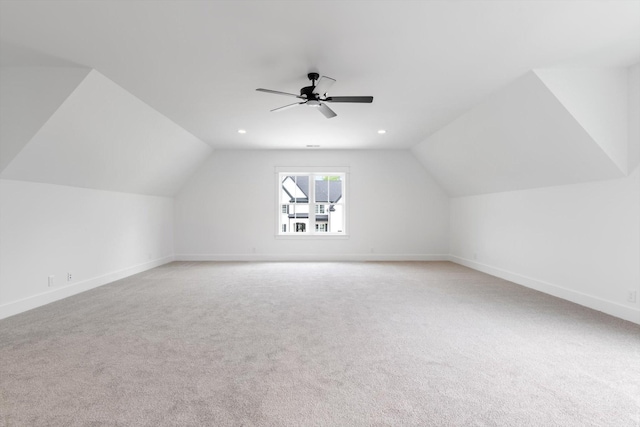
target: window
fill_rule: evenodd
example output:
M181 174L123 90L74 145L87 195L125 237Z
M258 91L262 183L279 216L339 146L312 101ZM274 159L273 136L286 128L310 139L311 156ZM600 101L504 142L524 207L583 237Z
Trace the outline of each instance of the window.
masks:
M279 222L278 227L279 235L346 235L345 190L346 172L278 172L278 214Z

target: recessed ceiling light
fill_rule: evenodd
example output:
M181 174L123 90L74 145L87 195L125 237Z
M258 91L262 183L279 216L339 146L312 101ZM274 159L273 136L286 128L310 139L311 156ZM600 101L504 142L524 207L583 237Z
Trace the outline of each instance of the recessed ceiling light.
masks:
M377 133L380 134L385 134L386 132L386 130L380 129L382 130L378 130Z
M320 146L321 145L317 145L309 144L305 146L308 148L319 148Z
M242 134L246 134L247 132L247 131L243 129L239 129L238 132L238 133Z

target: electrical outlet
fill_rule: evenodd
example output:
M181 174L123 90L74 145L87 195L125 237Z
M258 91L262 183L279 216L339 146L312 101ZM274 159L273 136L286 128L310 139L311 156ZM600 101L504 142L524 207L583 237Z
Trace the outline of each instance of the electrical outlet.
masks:
M627 301L633 303L635 303L637 300L637 291L633 290L629 290L628 293Z
M67 273L67 280L68 282L72 281L72 273Z
M49 277L48 275L48 287L53 287L54 285L54 280L55 276L54 275L50 275Z

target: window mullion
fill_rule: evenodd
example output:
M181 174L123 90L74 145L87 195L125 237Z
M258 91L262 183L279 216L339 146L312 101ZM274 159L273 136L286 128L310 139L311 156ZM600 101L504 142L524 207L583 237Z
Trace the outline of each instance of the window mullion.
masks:
M315 178L316 178L315 174L310 174L309 177L309 234L315 234L316 219L315 206L316 208L315 197Z

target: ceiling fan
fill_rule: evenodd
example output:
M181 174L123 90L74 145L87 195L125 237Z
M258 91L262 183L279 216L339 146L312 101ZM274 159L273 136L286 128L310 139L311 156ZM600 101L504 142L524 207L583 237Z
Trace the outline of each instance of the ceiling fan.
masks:
M304 105L316 108L327 118L331 118L337 115L332 109L328 107L325 103L330 102L353 103L373 103L373 96L327 96L328 89L335 83L335 79L325 76L320 77L318 73L312 72L307 75L312 84L302 88L299 95L290 93L260 88L256 89L257 91L295 97L303 101L291 104L271 110L273 112L277 112L300 105Z

